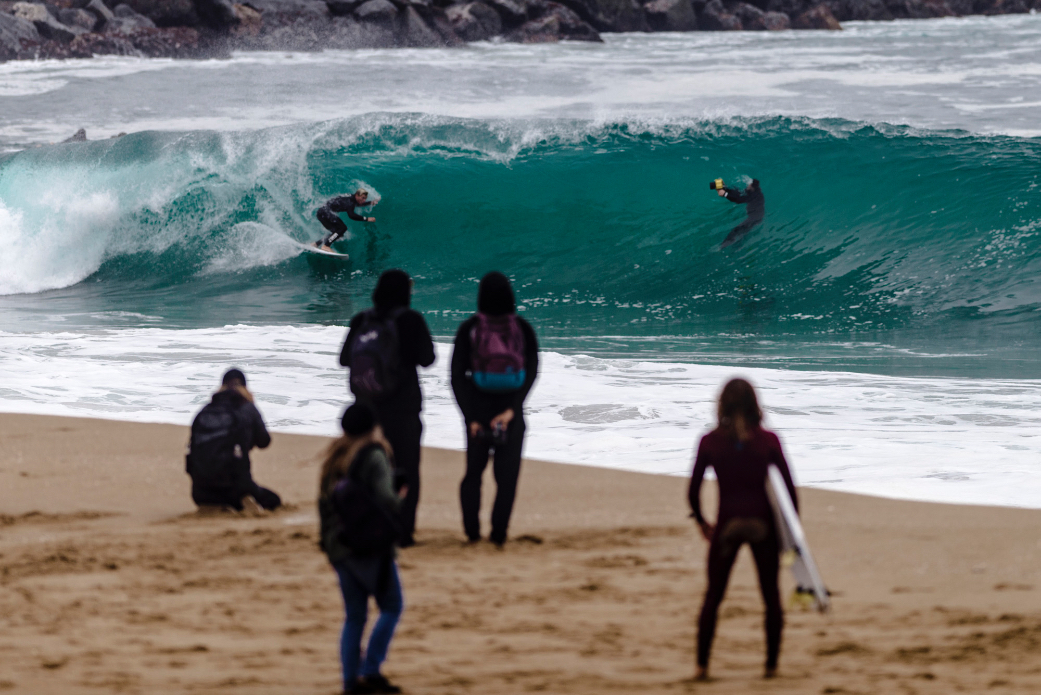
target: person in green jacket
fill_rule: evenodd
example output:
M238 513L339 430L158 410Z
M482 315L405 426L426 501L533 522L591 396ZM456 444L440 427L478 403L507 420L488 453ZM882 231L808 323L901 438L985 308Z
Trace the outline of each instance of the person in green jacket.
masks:
M391 447L386 440L371 408L356 402L346 410L342 419L344 435L330 446L322 469L318 504L320 519L320 543L338 577L344 601L346 617L341 637L341 658L345 693L400 693L401 689L389 681L379 672L403 609L403 596L393 545L375 554L361 555L351 550L343 541L344 525L333 504L333 495L338 483L348 477L368 491L374 501L396 516L407 488L396 492ZM374 598L380 612L364 654L361 650L361 642L368 615L368 601L370 596Z

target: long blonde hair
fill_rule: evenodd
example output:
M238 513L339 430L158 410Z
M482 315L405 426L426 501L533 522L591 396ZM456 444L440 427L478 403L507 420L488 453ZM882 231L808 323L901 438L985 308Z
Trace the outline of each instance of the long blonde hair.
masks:
M360 451L370 445L375 444L380 446L384 449L388 456L392 456L392 447L385 437L381 427L377 424L371 431L358 436L345 434L331 444L325 452L325 459L321 469L319 496L324 497L330 494L338 481L346 476L350 466Z

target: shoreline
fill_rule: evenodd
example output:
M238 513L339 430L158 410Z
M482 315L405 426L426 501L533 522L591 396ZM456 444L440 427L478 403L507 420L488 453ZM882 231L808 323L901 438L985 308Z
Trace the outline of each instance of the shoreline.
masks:
M0 608L6 617L0 641L6 668L0 680L10 692L132 692L331 693L337 691L336 641L343 616L334 579L316 545L314 498L322 437L276 434L272 446L253 457L255 478L283 495L288 509L259 517L195 514L183 468L184 427L38 416L0 415ZM459 452L425 449L417 547L399 554L407 607L385 671L411 693L597 693L618 689L653 693L690 692L695 619L704 585L704 544L686 517L686 479L525 460L509 542L504 551L463 545L456 490L464 466ZM827 617L789 609L779 679L761 682L762 614L750 557L742 550L722 612L712 668L713 680L695 692L836 693L939 693L1000 687L1002 692L1034 692L1041 684L1032 659L1041 625L1041 547L1035 538L1041 511L898 501L801 488L804 525L825 580L833 594L833 610ZM793 588L785 571L781 591Z

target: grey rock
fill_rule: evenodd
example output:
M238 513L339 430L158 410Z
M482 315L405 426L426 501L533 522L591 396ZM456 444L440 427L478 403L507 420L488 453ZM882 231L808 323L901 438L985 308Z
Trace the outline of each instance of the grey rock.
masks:
M765 14L762 10L748 3L738 3L731 8L731 12L740 20L743 30L750 31L763 31L767 30Z
M67 27L56 19L48 10L45 5L39 3L17 2L12 7L12 14L33 23L42 38L57 41L61 43L70 43L79 33L85 33L82 29Z
M834 30L841 30L840 23L831 11L828 6L822 3L798 16L792 20L792 28L799 29Z
M373 23L389 23L394 21L398 14L398 10L396 6L388 0L368 0L355 9L354 13L357 18L363 21Z
M955 14L944 0L887 0L886 6L894 18L930 18L952 16Z
M504 26L518 26L527 19L527 9L525 5L514 0L483 0L486 4L498 13Z
M699 17L699 26L702 30L713 31L738 31L743 28L740 20L725 8L721 0L710 0L705 5Z
M136 13L150 19L157 27L173 27L178 26L193 27L198 25L200 21L193 0L126 0L126 4ZM118 12L113 12L119 17Z
M813 6L812 0L768 0L763 6L758 3L753 3L768 12L784 13L790 17L796 16Z
M644 7L647 23L653 31L694 31L697 27L697 19L690 0L650 0Z
M27 20L10 14L0 13L0 60L6 56L13 57L23 49L23 43L38 43L41 38L34 24Z
M782 12L769 11L764 13L764 18L766 25L766 29L770 31L782 31L791 29L791 24L789 15Z
M113 11L114 18L105 25L105 33L126 35L140 29L147 29L156 28L156 24L149 18L136 12L129 4L120 4L115 7Z
M444 45L449 46L461 45L463 42L456 33L445 11L438 7L431 7L427 14L426 19L430 27L440 35Z
M64 8L59 10L58 18L61 23L72 28L79 28L86 32L94 31L95 27L99 22L96 16L92 13L82 9Z
M86 132L84 128L79 128L73 135L66 139L62 141L62 143L83 142L87 141L87 137Z
M350 16L354 11L364 0L327 0L327 5L332 16Z
M523 43L537 43L556 42L562 40L570 40L602 42L600 35L591 25L583 20L577 13L560 3L542 0L529 0L529 12L536 17L530 20L505 36L508 40Z
M114 19L114 13L100 0L91 0L88 2L80 4L80 8L93 14L97 20L95 26L94 31L100 31L104 30L106 24Z
M455 5L446 9L446 15L457 35L463 40L469 42L487 40L502 33L502 21L498 13L486 4L482 2L472 2L461 5Z
M399 40L402 45L413 47L426 47L443 46L445 42L437 31L431 28L414 7L409 6L402 12L399 33Z
M643 7L635 0L562 0L561 3L576 12L579 17L599 31L624 32L649 30Z
M353 17L334 17L330 23L331 29L331 34L326 40L326 48L354 49L363 48L384 48L396 46L398 41L397 34L393 25L377 23L363 22Z
M884 0L825 0L824 4L837 21L885 21L892 20L893 16L886 6ZM819 5L808 8L803 12L814 12ZM793 16L793 27L795 18L797 17Z
M265 35L272 32L277 28L286 28L269 39L265 39L265 44L261 48L268 50L316 50L321 47L319 36L329 34L332 16L327 3L321 0L251 0L247 5L260 13L259 33ZM297 40L292 37L292 33L295 29L301 32Z

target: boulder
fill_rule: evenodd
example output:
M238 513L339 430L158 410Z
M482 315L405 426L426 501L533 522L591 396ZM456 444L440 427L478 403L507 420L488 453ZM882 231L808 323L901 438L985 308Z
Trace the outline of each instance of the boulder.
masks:
M178 26L191 27L197 26L200 22L193 0L126 0L126 4L136 13L149 19L158 27L174 27Z
M648 26L654 31L673 31L677 32L697 30L697 19L690 0L652 0L643 7Z
M202 24L217 31L228 31L240 23L240 17L235 8L234 3L230 0L195 0L196 11Z
M823 3L801 14L792 20L792 28L799 29L832 30L841 30L842 28L839 22L832 13L826 4Z
M783 13L790 17L795 17L813 6L813 0L768 0L764 5L759 2L752 3L768 12Z
M55 18L48 10L46 6L40 3L18 2L12 6L12 14L25 20L32 22L41 37L45 39L53 40L62 43L68 43L84 30L77 28L67 27Z
M739 31L743 28L740 20L733 14L727 11L721 0L709 0L704 6L698 19L699 26L702 30L711 31Z
M988 15L1015 14L1030 13L1029 3L1024 0L977 0L974 6L976 13Z
M104 30L106 23L114 19L114 15L108 6L106 6L102 0L90 0L87 2L80 0L75 6L93 14L96 19L96 23L94 29L95 32Z
M947 5L955 16L963 16L972 14L974 10L974 0L947 0Z
M764 15L767 30L772 31L782 31L791 29L791 24L789 15L782 12L767 11Z
M145 28L136 30L127 37L135 49L143 55L150 57L181 58L188 58L200 55L200 36L198 31L189 27L171 27L169 28Z
M644 10L636 0L562 0L561 3L573 11L583 20L599 31L622 32L649 31Z
M456 33L444 9L433 6L426 13L426 19L430 27L438 33L443 41L443 45L450 46L455 46L463 43Z
M77 28L82 29L84 33L94 31L99 22L98 18L92 13L84 9L68 8L62 8L58 10L58 18L61 23L75 30Z
M387 0L368 0L357 7L354 12L355 16L364 22L382 24L390 24L396 19L398 12L397 6Z
M10 14L0 13L0 60L15 57L28 44L38 43L41 39L38 31L32 22Z
M757 7L748 3L741 3L735 5L731 8L731 12L739 19L743 30L750 31L763 31L767 30L766 17L765 12Z
M354 11L364 0L325 0L330 12L333 16L348 16L352 15Z
M408 6L402 11L399 21L399 44L410 47L428 47L443 46L444 42L439 33L430 27L414 6Z
M465 42L486 40L501 34L503 29L501 19L498 13L486 4L482 2L473 2L461 5L455 5L446 9L446 15L456 34Z
M832 15L839 21L888 21L894 18L886 6L884 0L825 0L825 4ZM805 12L813 11L816 7L809 7Z
M140 29L152 29L156 28L156 24L149 18L136 12L127 4L120 4L115 7L113 11L113 19L105 24L104 33L112 34L128 35Z
M231 27L231 31L235 36L252 37L259 35L263 23L262 14L251 6L246 4L234 3L233 8L237 21L235 25Z
M591 25L584 21L572 10L558 3L544 0L532 0L529 5L529 11L536 16L507 35L507 40L522 43L539 43L556 42L562 40L572 40L602 42L600 35Z
M523 4L514 0L484 0L482 1L498 13L504 27L513 27L518 26L524 22L527 18L527 7Z
M396 46L398 41L395 27L391 24L363 22L354 17L341 17L333 17L330 23L331 33L325 40L324 48L354 49L363 48L386 48Z

